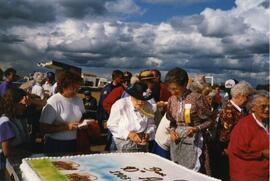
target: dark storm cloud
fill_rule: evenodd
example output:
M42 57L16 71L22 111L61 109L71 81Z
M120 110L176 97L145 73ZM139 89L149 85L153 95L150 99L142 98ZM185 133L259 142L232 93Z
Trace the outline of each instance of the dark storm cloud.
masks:
M260 6L264 7L265 9L269 8L269 2L270 1L266 0L262 2L261 2Z
M0 20L2 28L5 27L18 26L16 25L36 26L41 24L39 23L49 23L57 21L62 18L71 18L80 19L85 17L89 17L93 18L106 15L107 11L105 7L105 3L112 0L101 0L97 1L93 0L49 0L45 1L31 0L32 1L26 0L4 0L0 2Z
M15 35L10 35L0 34L0 42L5 44L6 43L20 43L24 41L24 40L19 38L19 36Z
M75 0L77 1L71 0L61 0L63 1L59 1L59 5L63 10L63 14L68 17L79 18L83 18L86 16L98 16L106 14L107 11L104 5L106 1L102 0L97 1L91 0Z
M15 26L21 24L28 24L43 23L50 22L55 20L56 9L55 8L54 3L49 2L45 1L28 1L6 0L2 0L4 1L0 1L0 18L1 26Z

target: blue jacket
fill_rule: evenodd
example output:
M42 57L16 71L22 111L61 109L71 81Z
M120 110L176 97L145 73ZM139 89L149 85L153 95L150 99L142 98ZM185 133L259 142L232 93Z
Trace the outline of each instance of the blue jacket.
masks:
M97 115L96 117L99 122L104 120L108 120L109 116L109 114L104 110L103 106L103 102L109 93L116 87L118 86L114 86L111 82L110 84L106 85L101 91L100 97L97 110Z

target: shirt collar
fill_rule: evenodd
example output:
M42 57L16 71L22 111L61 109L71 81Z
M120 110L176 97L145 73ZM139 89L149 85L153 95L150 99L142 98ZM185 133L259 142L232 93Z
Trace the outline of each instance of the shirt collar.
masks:
M231 100L230 101L235 108L240 112L242 112L242 109Z
M263 128L266 132L268 132L267 128L264 126L262 122L257 119L254 113L252 113L252 115L258 125Z
M192 92L188 89L186 89L181 96L178 96L178 100L184 100L187 96L187 95L191 93Z
M131 96L128 96L128 100L129 104L131 107L131 109L135 111L135 112L138 111L133 105L132 101L131 100Z

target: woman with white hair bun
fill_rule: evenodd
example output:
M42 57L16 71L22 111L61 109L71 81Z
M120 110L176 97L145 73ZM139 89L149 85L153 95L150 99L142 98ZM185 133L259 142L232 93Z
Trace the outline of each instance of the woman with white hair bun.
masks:
M31 93L32 94L39 96L42 100L45 98L45 94L44 94L45 92L43 87L42 86L44 82L45 84L46 78L46 74L39 72L35 72L33 76L34 82L35 80L35 84L32 88Z
M230 167L230 181L236 181L242 180L249 181L257 180L264 181L269 181L269 129L266 127L269 122L269 92L260 90L255 93L255 94L251 96L248 102L250 114L239 121L236 126L233 130L231 134L231 140L228 147Z
M223 180L229 180L229 166L227 152L227 148L230 140L230 136L231 132L240 119L245 116L245 113L244 108L248 99L249 95L253 94L253 89L251 85L248 83L244 81L237 83L234 87L231 88L231 94L232 98L228 101L222 109L220 113L219 121L217 129L218 142L216 146L217 146L216 150L219 158L216 161L217 166L214 167L218 170L214 171L214 176L218 177Z

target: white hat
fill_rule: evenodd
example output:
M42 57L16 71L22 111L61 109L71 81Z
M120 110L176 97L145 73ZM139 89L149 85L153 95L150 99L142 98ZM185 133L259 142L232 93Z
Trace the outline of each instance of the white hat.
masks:
M230 79L226 81L225 84L225 88L229 88L229 89L233 87L234 87L235 83L236 84L234 80L232 79Z

